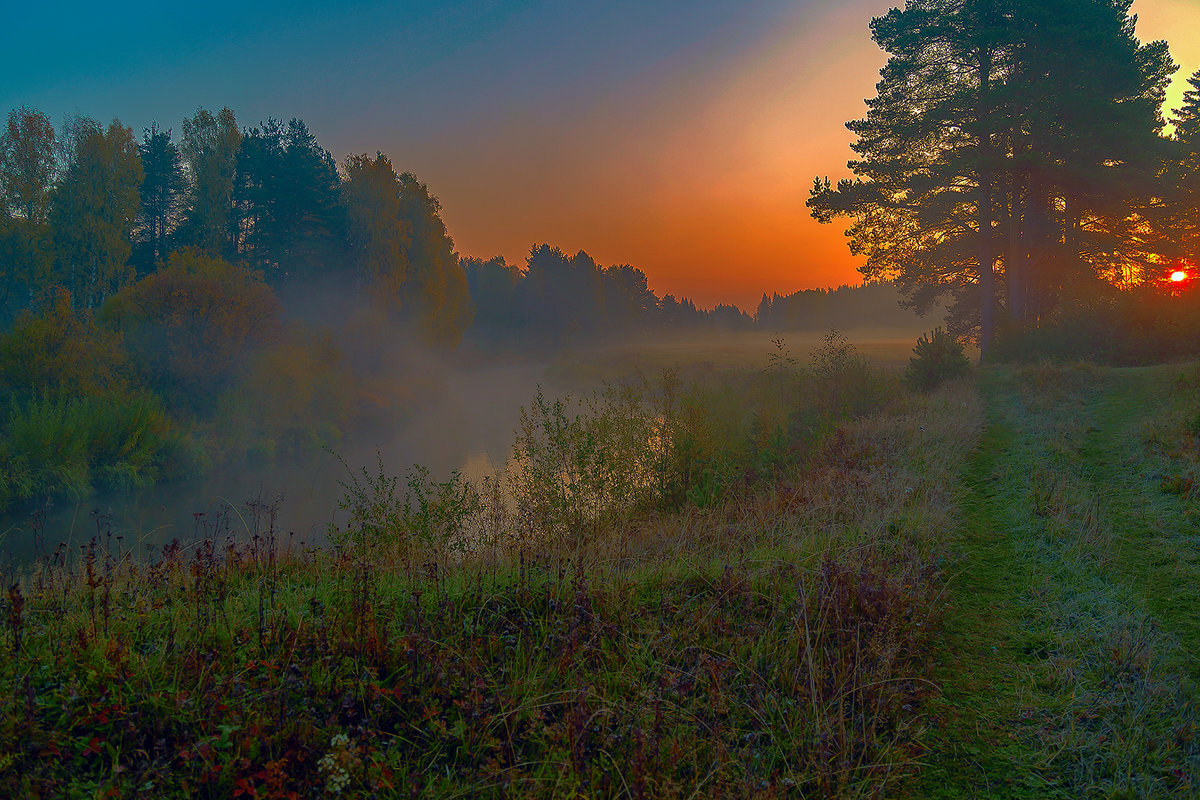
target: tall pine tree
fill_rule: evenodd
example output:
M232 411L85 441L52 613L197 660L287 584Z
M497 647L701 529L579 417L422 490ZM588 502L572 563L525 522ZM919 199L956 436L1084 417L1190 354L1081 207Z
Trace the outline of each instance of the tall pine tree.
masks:
M960 334L976 330L985 356L995 335L996 309L1003 303L1016 322L1037 321L1068 297L1138 260L1151 258L1144 211L1154 191L1152 177L1161 156L1159 107L1172 67L1164 43L1139 44L1127 0L912 0L871 23L874 38L890 55L865 118L846 125L857 137L852 180L816 182L808 205L820 222L849 215L851 251L867 258L861 270L869 279L895 278L910 304L923 311L944 293L952 296L950 327Z

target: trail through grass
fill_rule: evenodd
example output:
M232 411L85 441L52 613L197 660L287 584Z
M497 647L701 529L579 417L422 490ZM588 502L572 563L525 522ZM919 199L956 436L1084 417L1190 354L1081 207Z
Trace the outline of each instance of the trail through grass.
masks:
M1182 422L1196 394L1178 368L1110 371L1090 367L993 370L980 380L986 415L986 431L963 476L962 524L952 544L958 558L951 586L942 657L934 670L944 693L932 710L935 728L923 775L910 794L916 797L1187 797L1200 792L1200 752L1194 735L1200 718L1195 689L1197 507L1194 452Z

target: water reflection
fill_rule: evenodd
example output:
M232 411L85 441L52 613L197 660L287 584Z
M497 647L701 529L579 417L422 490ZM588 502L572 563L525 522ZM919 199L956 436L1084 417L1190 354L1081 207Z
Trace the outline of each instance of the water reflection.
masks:
M41 511L0 520L0 563L24 565L61 547L72 557L95 535L137 557L178 537L184 543L213 534L217 519L225 513L227 525L217 534L245 542L256 530L251 501L275 506L274 529L281 546L296 549L326 545L328 528L344 521L337 507L347 476L346 467L376 473L380 459L387 473L401 475L415 462L427 466L435 480L445 480L454 469L473 482L502 469L513 442L520 407L532 396L545 371L541 366L505 366L464 370L445 379L443 391L409 411L407 423L400 430L375 432L341 444L338 457L325 452L271 464L218 469L198 480L163 484L138 491L94 497L81 502L58 501Z

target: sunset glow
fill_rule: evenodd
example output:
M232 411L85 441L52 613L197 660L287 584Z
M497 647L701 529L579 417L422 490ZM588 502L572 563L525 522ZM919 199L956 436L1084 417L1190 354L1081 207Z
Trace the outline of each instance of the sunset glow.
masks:
M1170 281L1177 283L1184 281L1188 278L1188 272L1181 270L1175 270L1170 276Z
M886 57L872 41L868 21L900 3L895 0L849 0L835 5L806 0L640 4L427 3L318 5L299 4L282 26L267 7L244 16L236 38L211 21L241 15L241 5L223 2L142 17L153 31L115 25L86 3L67 18L27 4L9 21L12 46L0 54L0 110L28 105L46 111L57 124L74 111L106 120L115 116L138 132L153 122L174 129L199 106L234 109L240 126L253 126L268 118L301 117L334 157L383 151L400 170L413 171L441 201L444 219L462 256L501 256L522 267L531 245L546 242L569 252L585 250L603 265L629 263L645 271L653 290L693 298L703 306L730 301L753 310L761 294L860 282L860 258L850 255L841 224L817 225L804 205L814 176L847 177L852 137L844 123L863 116ZM1178 70L1168 93L1163 115L1180 106L1187 78L1200 64L1200 5L1193 0L1134 0L1139 39L1167 39Z

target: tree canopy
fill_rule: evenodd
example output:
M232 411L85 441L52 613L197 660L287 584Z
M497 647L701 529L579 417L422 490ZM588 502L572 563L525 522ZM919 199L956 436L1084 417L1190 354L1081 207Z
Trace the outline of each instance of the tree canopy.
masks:
M1164 42L1138 43L1128 0L913 0L870 23L874 40L890 54L864 119L846 123L858 140L851 146L858 157L847 164L856 177L836 183L815 180L808 205L822 223L843 215L852 219L848 234L851 251L866 258L861 270L868 279L895 278L911 304L922 310L949 295L951 329L960 334L975 332L985 353L993 340L998 309L1012 325L1034 324L1052 317L1065 302L1083 300L1115 276L1139 275L1157 259L1148 210L1162 190L1156 179L1165 152L1160 109L1173 67Z

